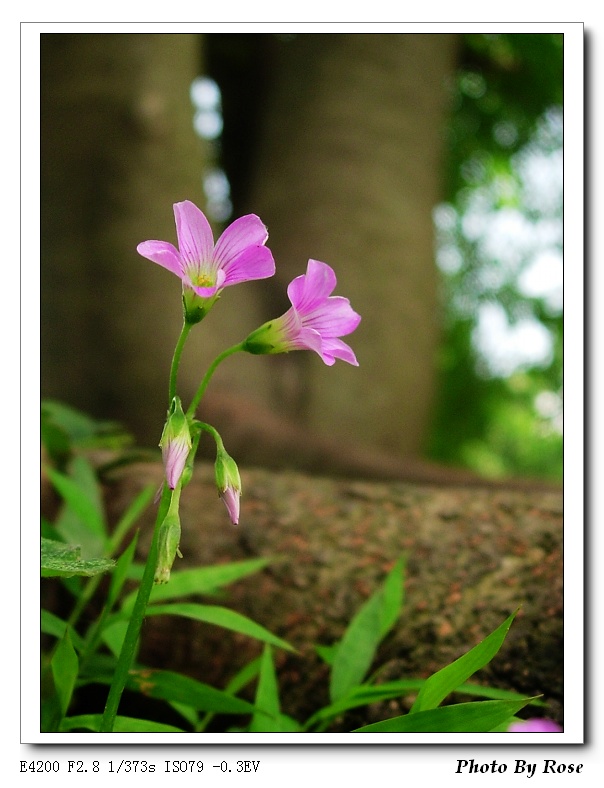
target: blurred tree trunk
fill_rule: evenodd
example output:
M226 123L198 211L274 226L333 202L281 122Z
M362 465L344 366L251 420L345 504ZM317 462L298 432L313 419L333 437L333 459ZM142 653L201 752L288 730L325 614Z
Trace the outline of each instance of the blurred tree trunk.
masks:
M41 39L41 128L42 368L43 396L59 397L100 417L126 418L128 429L147 432L150 423L159 437L166 406L167 384L171 356L181 324L180 287L175 277L139 257L135 245L146 238L175 239L172 203L186 198L200 199L203 148L193 132L189 85L200 69L200 36L192 34L42 34Z
M244 355L219 367L202 416L211 421L225 393L268 407L322 433L398 453L419 453L430 413L434 386L433 360L438 341L437 284L433 259L431 210L439 198L440 162L447 103L446 81L454 65L455 35L326 35L304 34L284 44L271 36L254 36L253 46L277 45L265 102L258 100L259 144L248 156L251 179L243 204L236 201L236 213L257 212L268 226L278 268L276 278L229 289L200 330L193 332L181 365L179 392L185 402L192 395L209 361L225 347L241 340L250 330L287 307L286 285L305 269L309 256L332 264L339 278L337 293L349 297L364 321L350 340L362 365L356 370L339 361L330 371L310 352L263 358ZM183 34L45 34L41 37L42 205L42 394L68 401L98 417L121 419L144 445L155 445L162 428L170 360L181 323L180 286L175 276L137 255L136 244L150 237L175 241L172 202L189 198L203 207L202 174L211 159L209 148L194 135L188 86L202 68L202 52L213 37ZM237 407L232 418L216 424L228 445L231 430L237 430ZM295 465L296 445L275 461ZM228 36L235 49L242 43L236 35Z
M303 34L278 45L272 71L276 80L263 111L258 153L246 208L259 214L270 229L269 243L277 261L277 275L270 283L270 304L265 305L267 318L288 306L284 291L291 278L304 272L309 256L327 262L337 271L337 294L347 296L364 320L350 340L361 366L357 370L340 361L328 372L313 354L298 353L264 360L272 366L274 406L318 429L405 454L420 453L432 410L435 382L435 356L439 339L437 281L433 250L432 209L441 197L441 163L447 107L447 82L454 67L457 36L435 34Z

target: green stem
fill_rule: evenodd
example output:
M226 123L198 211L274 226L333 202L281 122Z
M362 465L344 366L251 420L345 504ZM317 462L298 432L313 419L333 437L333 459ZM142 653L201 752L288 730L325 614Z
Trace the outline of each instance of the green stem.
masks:
M112 732L121 697L127 681L129 672L134 660L139 637L153 585L158 556L158 540L160 527L164 520L172 497L168 485L164 483L161 500L156 521L151 545L136 599L133 607L104 710L99 732ZM216 368L227 357L243 349L243 343L239 343L217 356L208 369L186 413L187 417L193 416ZM169 390L169 404L176 394L176 381L180 359L185 342L192 325L185 321L175 349L171 367Z
M193 417L209 383L211 378L217 367L224 359L237 352L243 350L244 342L242 342L229 348L216 357L208 369L186 413L187 418Z
M169 395L168 399L169 407L176 393L176 387L178 370L183 349L189 333L193 325L185 320L174 352L170 373L169 390Z
M162 494L157 516L151 545L143 574L120 653L109 692L99 732L112 732L120 700L127 681L130 668L134 660L139 636L153 584L157 560L158 534L170 503L171 492L164 482Z
M224 445L220 435L214 427L209 424L202 422L196 422L199 425L200 435L202 431L204 431L212 435L214 439L218 449L224 450Z

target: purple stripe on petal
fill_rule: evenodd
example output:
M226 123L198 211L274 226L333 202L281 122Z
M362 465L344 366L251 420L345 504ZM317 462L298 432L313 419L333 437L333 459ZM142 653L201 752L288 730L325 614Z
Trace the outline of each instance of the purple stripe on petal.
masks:
M274 275L275 271L275 264L272 253L267 247L261 246L246 247L241 253L221 269L226 273L225 286L253 280L263 279Z
M209 223L202 211L189 200L174 204L174 210L179 248L183 264L183 268L187 269L194 268L198 270L202 267L207 268L212 261L213 249L213 234Z
M332 296L327 299L316 309L304 317L304 324L311 326L321 333L325 337L337 337L352 333L360 323L361 317L351 308L349 300L345 298Z
M239 218L226 228L218 240L214 250L214 258L219 267L227 269L236 258L249 247L263 246L266 242L268 235L266 227L256 215L250 214Z
M162 451L168 485L171 490L175 488L182 474L190 448L188 442L178 439L172 439Z

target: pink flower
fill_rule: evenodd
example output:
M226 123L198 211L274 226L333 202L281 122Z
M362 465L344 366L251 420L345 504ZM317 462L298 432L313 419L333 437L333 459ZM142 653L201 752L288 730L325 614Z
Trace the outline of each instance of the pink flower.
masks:
M513 723L508 727L508 732L533 732L537 733L542 732L547 733L562 732L562 728L552 720L545 718L533 718L520 722Z
M252 214L241 217L228 226L215 244L210 224L202 211L189 200L174 204L178 248L166 241L149 240L138 245L137 250L142 256L166 268L182 280L188 317L196 317L189 322L198 322L207 312L222 289L228 286L247 281L271 277L275 271L275 263L271 251L265 246L268 236L267 229L258 217Z
M282 316L268 322L250 334L243 344L243 349L253 354L271 354L303 349L314 350L327 365L333 365L336 359L340 359L358 367L358 362L352 349L338 337L353 333L362 318L351 307L348 299L331 295L337 282L333 269L325 263L309 259L306 274L295 278L290 284L287 291L292 307Z

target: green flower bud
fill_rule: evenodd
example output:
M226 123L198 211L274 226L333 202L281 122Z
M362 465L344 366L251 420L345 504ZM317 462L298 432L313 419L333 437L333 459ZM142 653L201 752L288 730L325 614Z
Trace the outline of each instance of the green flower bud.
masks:
M215 467L215 478L219 494L225 504L231 520L233 524L238 525L240 509L241 481L237 465L233 459L222 446L218 446Z
M169 489L174 489L180 479L192 445L192 441L189 426L179 397L175 396L171 404L169 414L161 436L160 445Z
M172 514L171 509L160 527L158 539L158 560L154 578L155 584L166 584L169 580L172 566L176 556L177 555L182 558L179 547L181 532L180 520L177 512Z

